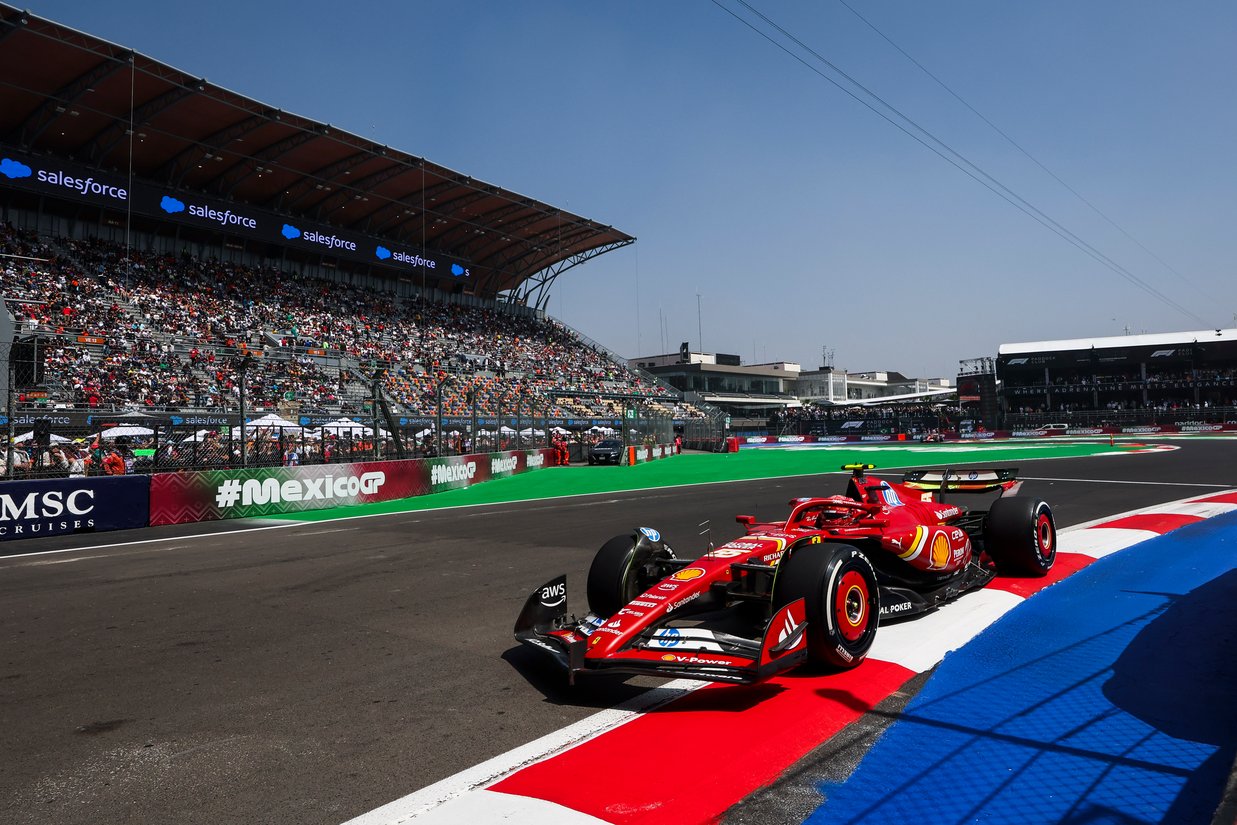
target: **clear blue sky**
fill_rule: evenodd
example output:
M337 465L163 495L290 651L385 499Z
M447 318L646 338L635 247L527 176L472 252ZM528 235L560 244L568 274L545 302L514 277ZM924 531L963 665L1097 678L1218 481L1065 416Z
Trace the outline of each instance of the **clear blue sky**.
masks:
M918 376L954 376L959 359L995 354L1000 343L1233 326L1237 307L1237 165L1234 161L1237 5L1228 0L1039 0L1030 4L979 0L847 0L852 7L1138 241L1128 238L1019 152L836 0L747 0L760 11L1111 260L1181 305L1184 313L1135 286L1014 208L706 0L419 2L211 2L32 0L30 11L124 45L258 100L326 122L630 232L639 242L575 269L557 280L548 311L626 357L676 350L680 342L757 361L790 360L815 369L825 346L849 370L891 369ZM750 20L755 18L735 0L720 0Z

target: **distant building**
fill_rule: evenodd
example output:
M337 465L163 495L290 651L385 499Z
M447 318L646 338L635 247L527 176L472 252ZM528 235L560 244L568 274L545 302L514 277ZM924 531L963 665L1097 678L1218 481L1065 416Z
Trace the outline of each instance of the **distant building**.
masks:
M693 352L684 345L678 353L647 356L631 359L628 365L646 371L687 394L689 401L703 401L722 409L734 418L750 421L767 419L772 413L809 404L840 406L922 401L949 396L954 392L950 379L913 379L892 371L849 373L828 368L805 372L798 363L786 361L743 365L739 355Z

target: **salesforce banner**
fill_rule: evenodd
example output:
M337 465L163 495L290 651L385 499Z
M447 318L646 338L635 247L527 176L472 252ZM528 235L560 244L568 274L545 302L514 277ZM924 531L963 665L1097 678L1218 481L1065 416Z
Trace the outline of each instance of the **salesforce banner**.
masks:
M299 512L332 507L387 501L428 493L426 470L423 460L372 462L159 474L150 478L150 525L162 525Z
M148 522L149 476L49 479L34 481L9 481L0 483L0 540L12 540L78 533L146 527Z
M239 204L141 182L130 184L124 175L96 170L57 158L24 154L0 145L0 184L119 210L128 210L169 221L228 232L235 235L418 274L431 274L442 280L471 280L474 276L468 262L418 248L401 246L359 233L304 221Z

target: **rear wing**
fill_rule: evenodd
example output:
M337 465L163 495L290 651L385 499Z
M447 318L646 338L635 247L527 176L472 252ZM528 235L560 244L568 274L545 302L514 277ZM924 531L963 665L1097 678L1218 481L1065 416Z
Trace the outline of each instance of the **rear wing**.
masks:
M1003 495L1012 495L1017 493L1021 483L1017 478L1018 468L989 468L987 469L953 470L917 470L906 472L903 476L903 484L914 489L944 494L946 491L981 494L1001 490Z

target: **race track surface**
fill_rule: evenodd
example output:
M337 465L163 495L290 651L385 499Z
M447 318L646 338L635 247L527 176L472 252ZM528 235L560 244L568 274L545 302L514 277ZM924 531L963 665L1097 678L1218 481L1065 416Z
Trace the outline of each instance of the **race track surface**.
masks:
M339 823L640 693L659 680L593 680L587 690L569 690L563 678L510 638L514 618L530 589L563 571L574 585L573 608L583 612L582 583L594 550L612 535L642 524L658 527L682 556L704 549L697 524L708 520L716 543L739 535L736 512L774 517L794 495L842 493L845 474L592 495L269 528L271 522L209 525L6 544L0 552L43 553L0 557L0 689L6 754L0 769L0 820L17 823L266 823ZM1183 440L1173 452L1020 462L1026 493L1052 502L1060 527L1236 484L1237 441Z

